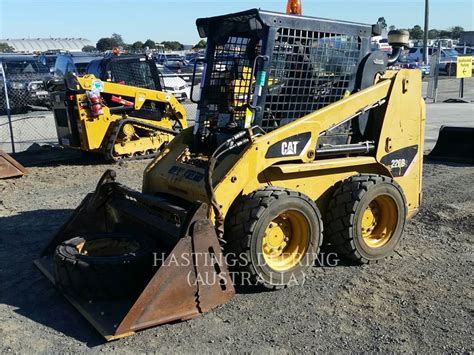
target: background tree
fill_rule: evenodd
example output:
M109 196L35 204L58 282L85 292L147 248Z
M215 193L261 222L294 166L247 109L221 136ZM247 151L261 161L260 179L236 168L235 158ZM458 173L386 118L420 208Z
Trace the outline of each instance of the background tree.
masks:
M409 29L410 37L410 38L415 40L419 39L423 39L423 33L424 33L421 27L422 26L416 25L411 29Z
M195 49L204 49L206 46L207 42L205 40L201 40L192 48Z
M180 42L174 41L164 41L160 43L163 44L165 48L165 50L177 51L185 49L184 48L184 47Z
M392 25L389 27L390 32L391 31L396 30L396 26Z
M147 39L144 43L142 47L145 48L147 47L151 49L155 49L156 48L156 44L155 41L151 40L152 39Z
M124 46L125 44L121 35L116 33L113 33L111 37L117 44L117 46Z
M91 45L87 45L82 48L82 52L95 52L97 50L96 47L95 47Z
M381 24L382 28L385 29L387 28L387 25L386 21L384 17L379 17L377 22Z
M99 51L104 51L111 50L115 47L118 47L119 45L114 38L106 37L98 40L96 47Z
M136 50L142 49L144 47L144 43L140 41L138 41L134 42L131 46L131 49Z
M439 38L439 31L436 29L430 29L428 32L428 38L431 39L435 39Z
M462 32L464 32L464 28L460 26L454 26L449 29L450 32L451 30L451 38L454 39L459 39Z
M447 30L440 30L439 33L439 38L442 39L449 39L451 37L452 33L451 31Z
M0 43L0 53L10 53L14 51L14 48L10 46L6 43Z

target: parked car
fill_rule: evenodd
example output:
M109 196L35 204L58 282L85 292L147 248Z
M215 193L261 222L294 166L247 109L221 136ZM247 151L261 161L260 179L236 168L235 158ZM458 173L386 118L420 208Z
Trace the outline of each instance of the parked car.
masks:
M189 64L187 65L193 69L196 64L196 71L202 72L204 69L204 64L205 58L203 57L197 57L190 59L187 63Z
M4 69L5 73L9 101L12 112L18 113L27 111L30 106L49 106L49 97L48 93L45 89L44 81L50 77L49 69L41 63L39 63L36 56L26 55L6 55L0 57L0 60ZM2 109L6 108L6 102L3 81L0 90L0 104Z
M456 50L449 48L441 48L441 55L438 67L440 71L452 76L456 75L456 65L458 53ZM423 47L414 47L409 50L408 55L409 57L418 62L423 61ZM429 57L435 54L439 49L431 46L428 50Z
M58 56L60 54L68 53L64 50L47 50L49 51L42 52L38 57L38 62L42 63L43 65L47 66L51 73L55 72L54 71L54 67Z
M172 60L168 60L164 63L160 65L163 65L165 66L169 69L173 71L180 72L180 70L188 65L188 64L184 59L180 58L181 59Z
M474 54L474 48L472 47L468 47L464 48L464 46L458 46L454 48L458 53L460 55L464 55L464 54L473 56L472 55Z
M94 60L102 58L102 56L97 54L93 54L81 52L69 52L65 53L60 53L57 57L54 67L54 75L57 77L63 77L67 73L71 72L77 75L83 75L86 73L86 69L89 63Z
M174 72L165 66L157 65L157 68L161 75L163 79L163 87L164 91L168 92L175 96L178 101L184 101L191 98L190 94L191 90L190 85L184 80Z
M189 62L191 60L197 57L202 57L204 56L204 52L202 51L198 51L200 52L191 52L186 54L184 59Z
M189 83L191 83L196 62L195 81L194 85L200 82L204 68L204 58L200 57L195 57L188 61L183 60L179 62L170 62L164 66L168 67L167 68L174 72L184 80Z
M400 68L413 69L417 69L421 70L422 76L423 77L424 77L430 74L430 65L428 64L423 64L423 62L420 62L415 60L408 55L405 54L400 56L397 62L397 64Z
M167 54L161 53L163 54L159 54L154 57L157 64L164 65L165 65L170 62L172 62L181 61L185 59L181 56L177 54Z

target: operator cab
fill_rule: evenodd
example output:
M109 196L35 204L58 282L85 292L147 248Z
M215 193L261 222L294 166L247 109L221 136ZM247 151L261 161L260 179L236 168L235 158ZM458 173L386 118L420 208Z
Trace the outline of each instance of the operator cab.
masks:
M372 84L376 74L385 70L389 59L386 54L378 52L375 62L380 64L373 70L363 70L372 64L365 60L371 55L371 35L379 33L380 27L365 24L277 13L254 9L243 12L217 17L198 19L197 26L200 36L207 39L205 62L206 68L202 81L194 134L194 144L200 152L205 146L210 152L237 133L256 126L266 133L320 109ZM347 143L353 133L353 126L350 122L334 129L332 138L325 141Z
M162 91L162 84L154 61L144 56L129 56L110 56L92 61L89 64L86 70L86 74L91 74L104 81L110 81L116 83L148 89Z

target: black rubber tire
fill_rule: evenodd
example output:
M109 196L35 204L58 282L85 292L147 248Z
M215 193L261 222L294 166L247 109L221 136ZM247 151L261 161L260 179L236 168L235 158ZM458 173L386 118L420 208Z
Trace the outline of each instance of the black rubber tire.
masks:
M244 278L253 285L262 285L269 289L279 289L303 283L306 270L313 266L321 245L323 227L321 215L316 205L309 197L296 191L275 187L265 187L241 198L233 205L226 221L225 235L227 256L230 261L229 267L240 272L241 279L244 272L248 277ZM290 209L297 210L304 215L309 224L310 232L308 249L299 264L289 270L282 272L271 269L265 262L261 253L261 243L266 226L279 214Z
M450 63L446 65L446 72L448 75L449 76L456 76L456 63Z
M131 236L120 234L104 234L91 235L84 238L80 237L73 238L64 242L57 246L54 256L54 273L56 286L65 293L87 300L103 300L120 299L138 295L152 276L153 266L153 260L154 242L148 238ZM139 248L136 252L115 256L89 256L80 254L76 247L86 240L103 239L107 238L120 239L129 239L139 243Z
M375 263L392 254L401 239L406 221L407 211L406 199L400 186L389 177L378 175L357 175L343 181L334 193L328 208L325 225L326 229L325 239L335 250L341 256L361 264ZM395 203L398 214L395 230L387 244L377 248L373 248L367 245L363 240L360 225L360 221L367 206L378 195L389 195Z

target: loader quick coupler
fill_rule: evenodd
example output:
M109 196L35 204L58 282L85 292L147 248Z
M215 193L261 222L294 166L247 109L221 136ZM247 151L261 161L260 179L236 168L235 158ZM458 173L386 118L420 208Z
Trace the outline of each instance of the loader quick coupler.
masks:
M81 313L92 322L106 339L111 340L127 335L141 329L175 320L191 319L229 300L235 293L214 227L207 217L208 206L204 203L197 201L184 208L163 199L137 192L115 182L115 172L109 169L101 178L95 191L87 196L66 223L59 231L35 263L40 269L64 294ZM88 255L78 250L89 244L94 251ZM112 248L118 249L118 255L109 255ZM190 262L183 262L183 256L188 256ZM123 251L126 245L131 246L130 251ZM164 261L161 265L155 261Z

